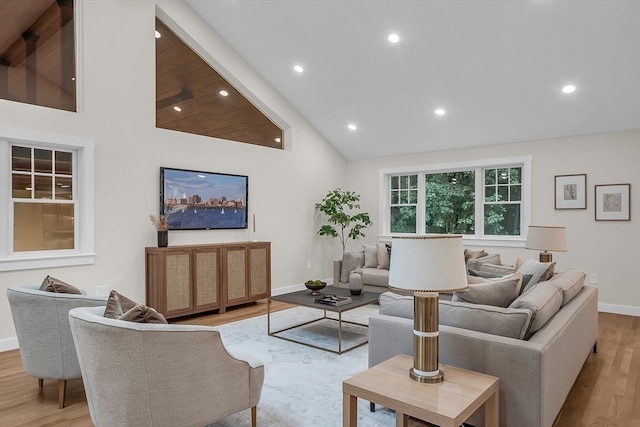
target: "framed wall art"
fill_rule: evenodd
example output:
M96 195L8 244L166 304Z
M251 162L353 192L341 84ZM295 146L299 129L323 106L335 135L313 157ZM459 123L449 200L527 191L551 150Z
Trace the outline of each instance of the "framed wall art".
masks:
M555 209L586 209L586 174L578 174L574 175L559 175L555 176Z
M630 221L630 184L609 184L607 185L595 185L595 221L611 220L616 221Z

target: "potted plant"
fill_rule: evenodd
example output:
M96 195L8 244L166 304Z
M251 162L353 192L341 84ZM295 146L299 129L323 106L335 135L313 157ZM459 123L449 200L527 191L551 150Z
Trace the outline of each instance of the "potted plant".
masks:
M320 203L316 203L316 209L327 216L329 224L321 226L317 234L323 236L339 237L342 245L342 251L345 252L346 244L349 239L356 240L365 236L363 230L372 224L368 213L364 212L355 212L353 211L360 208L359 202L360 196L354 192L337 188L328 192L328 193Z
M168 247L168 235L169 225L164 214L157 217L154 215L148 215L151 221L157 231L158 247Z

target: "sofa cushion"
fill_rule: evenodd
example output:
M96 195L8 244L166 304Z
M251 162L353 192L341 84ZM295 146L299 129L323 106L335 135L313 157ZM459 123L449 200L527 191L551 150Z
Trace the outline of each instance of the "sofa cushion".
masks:
M376 268L378 264L377 259L377 245L371 245L363 244L364 258L364 263L363 267L370 268Z
M57 293L78 294L82 294L82 292L77 288L73 286L51 276L47 275L44 279L39 289L39 290L49 292Z
M543 327L560 309L563 301L563 291L546 280L545 282L539 282L528 291L517 298L510 304L510 308L531 310L532 318L531 326L527 334L526 339Z
M383 287L387 287L389 278L389 270L374 268L363 268L362 273L363 283L370 285L378 286Z
M458 327L512 338L524 339L532 318L531 310L499 307L459 302L447 301L440 298L439 305L439 324ZM413 319L414 309L412 296L402 296L388 291L379 296L380 314L405 318Z
M522 274L517 273L502 278L499 280L489 280L483 283L469 285L468 290L453 293L452 301L457 301L501 307L508 307L515 298L518 297L522 281Z
M377 245L377 268L382 269L389 269L390 259L389 252L385 243L378 242Z
M349 277L350 273L358 267L362 267L364 264L364 251L355 251L353 252L345 252L343 255L341 270L340 281L346 283L349 281Z
M441 300L439 303L439 324L450 326L507 337L519 339L524 339L529 328L532 317L531 310L510 308Z
M521 264L515 263L518 267L517 272L524 274L529 274L532 276L528 283L523 290L522 293L526 293L530 289L539 282L546 280L547 274L549 267L549 263L542 263L533 259L529 259Z
M137 304L117 318L120 320L133 322L140 323L147 323L166 324L168 323L165 317L154 309L145 305Z
M573 269L567 269L566 271L547 281L547 283L551 284L561 289L563 294L562 305L563 306L576 296L583 286L586 277L586 273Z

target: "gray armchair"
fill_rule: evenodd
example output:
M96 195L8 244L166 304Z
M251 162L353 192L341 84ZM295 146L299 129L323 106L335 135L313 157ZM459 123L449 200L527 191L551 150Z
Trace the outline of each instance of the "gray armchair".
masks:
M78 355L92 422L98 427L125 426L204 426L235 413L251 408L252 426L256 427L256 408L260 398L264 377L264 367L261 361L248 355L232 354L225 348L217 329L204 326L136 323L102 317L102 311L94 308L76 308L69 313L71 328Z
M58 379L58 401L60 409L64 407L67 380L82 377L69 325L68 316L69 310L76 307L93 306L100 306L102 311L106 305L106 298L73 294L66 294L40 291L38 285L32 286L10 286L7 291L8 298L13 318L22 361L26 373L38 379L38 385L42 388L44 379Z

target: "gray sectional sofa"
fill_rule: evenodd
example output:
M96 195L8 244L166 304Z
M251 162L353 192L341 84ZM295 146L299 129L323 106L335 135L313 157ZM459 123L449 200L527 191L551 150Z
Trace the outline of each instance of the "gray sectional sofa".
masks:
M441 363L497 376L500 380L499 412L501 426L551 427L555 420L585 361L595 347L598 330L598 291L595 287L583 285L584 273L568 270L536 285L519 296L506 308L466 302L454 294L453 301L440 300L440 320L439 359ZM384 292L380 298L380 314L369 318L369 366L373 366L398 354L413 355L413 298ZM484 420L482 408L467 421L474 426L483 426Z

